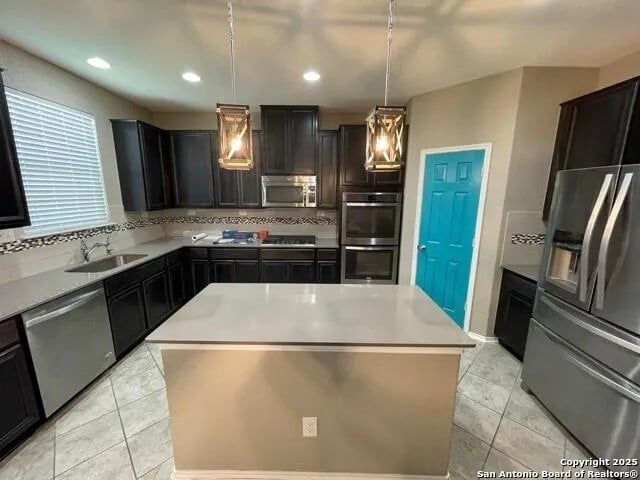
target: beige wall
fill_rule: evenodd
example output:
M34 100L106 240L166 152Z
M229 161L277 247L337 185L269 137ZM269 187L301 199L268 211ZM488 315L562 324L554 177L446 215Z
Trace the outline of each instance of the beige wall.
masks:
M415 225L418 191L420 151L426 149L485 143L492 143L492 151L484 219L480 238L477 275L471 313L470 330L485 335L489 335L492 299L497 284L498 258L507 181L517 112L517 106L522 80L522 69L487 77L471 82L411 98L409 122L411 128L409 137L399 276L400 283L410 283L413 256L416 249L415 240Z
M2 75L7 86L92 114L95 120L106 194L111 220L117 222L125 221L127 217L123 212L112 133L109 118L136 118L151 121L151 112L71 73L26 52L10 44L0 40L0 65L7 69ZM0 283L79 261L79 245L77 241L0 256ZM115 248L124 248L135 243L165 235L162 226L145 228L135 232L123 232L112 235ZM5 241L15 238L22 238L24 234L23 229L2 230L0 237Z
M560 108L560 103L582 95L595 89L596 85L598 69L587 68L525 67L523 71L522 82L518 103L512 154L505 197L505 203L508 210L541 211L543 206L554 145Z
M536 234L545 232L546 227L542 220L542 212L555 140L560 107L560 103L582 95L596 88L598 69L592 68L524 67L514 133L513 146L505 196L505 210L503 224L504 231L501 264L539 264L542 252L542 245L511 245L511 233L527 233Z
M635 76L640 76L640 50L605 65L600 68L598 79L598 88L602 88L622 81Z
M525 67L412 98L410 103L409 120L411 127L409 139L400 267L400 283L411 283L412 263L415 250L415 221L418 193L420 150L425 149L485 143L491 143L492 147L486 199L480 242L474 295L471 304L470 331L486 336L492 336L501 272L502 256L505 244L510 241L511 233L544 233L545 229L541 216L557 125L560 103L593 90L596 85L598 70L586 68ZM540 261L540 247L526 246L515 248L508 245L508 263L534 264Z
M150 111L118 96L94 84L5 42L0 41L0 63L7 69L2 75L7 86L92 114L95 119L107 199L111 212L117 221L122 219L122 202L119 186L112 130L109 120L113 118L133 118L149 121L153 118Z
M170 414L176 471L205 470L281 471L366 473L445 476L447 472L459 358L457 354L379 353L230 350L191 349L187 346L162 352ZM317 417L318 437L302 438L302 416Z

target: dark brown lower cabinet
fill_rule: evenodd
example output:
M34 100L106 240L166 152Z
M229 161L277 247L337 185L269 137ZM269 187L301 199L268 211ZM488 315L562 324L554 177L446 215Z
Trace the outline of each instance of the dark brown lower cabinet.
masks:
M288 276L289 274L288 283L315 283L316 279L315 270L315 262L288 262Z
M192 289L192 294L195 295L207 286L211 282L210 265L208 259L192 259L190 261L190 270Z
M169 283L169 289L171 310L174 311L181 307L187 300L187 292L190 291L190 287L187 282L188 279L185 273L185 263L181 261L179 263L169 266L167 271Z
M281 261L263 261L261 264L260 281L267 283L288 283L288 266L287 262Z
M167 318L171 312L171 303L170 299L168 277L166 271L162 271L143 281L143 286L144 298L147 322L147 328L150 329L154 328Z
M505 269L503 273L498 307L494 329L494 333L498 338L500 343L522 361L524 355L528 331L534 303L536 288L536 282Z
M340 279L340 274L339 270L338 263L333 261L319 261L317 264L317 283L326 284L332 284L339 283Z
M239 283L258 283L260 280L260 269L258 261L247 261L244 260L240 261L235 261L235 281Z
M295 261L272 261L263 261L261 265L261 281L267 283L315 283L315 265L313 262Z
M108 299L108 307L116 358L120 358L141 340L147 330L144 296L142 285L136 284L135 286L113 296Z
M0 349L0 413L0 459L6 454L27 434L39 423L41 419L33 381L30 373L23 347L18 343L6 348ZM3 323L14 322L9 320Z
M259 266L259 261L235 260L215 260L211 262L212 268L213 281L217 283L256 283L260 281Z

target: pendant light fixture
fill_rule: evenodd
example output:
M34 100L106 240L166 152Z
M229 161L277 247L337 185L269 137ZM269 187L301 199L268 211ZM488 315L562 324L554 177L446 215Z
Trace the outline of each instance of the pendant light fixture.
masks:
M367 137L365 159L365 170L373 172L381 172L400 169L402 165L403 149L403 141L406 113L406 106L387 106L390 71L390 62L393 20L393 12L395 5L395 0L390 0L388 22L384 106L375 106L366 119L367 127Z
M249 170L253 168L250 113L249 105L236 105L236 90L234 44L233 15L232 0L227 0L228 8L228 18L230 37L231 67L233 98L234 104L218 104L216 109L219 133L219 163L221 168L229 170Z

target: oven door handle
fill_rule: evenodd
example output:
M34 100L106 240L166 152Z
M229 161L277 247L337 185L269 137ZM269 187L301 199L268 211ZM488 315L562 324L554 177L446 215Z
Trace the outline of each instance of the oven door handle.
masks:
M349 207L353 206L354 207L391 207L398 206L401 204L397 203L390 203L370 202L348 202L344 204L344 206Z
M397 247L393 246L344 246L346 247L342 247L346 250L357 250L355 251L371 250L375 251L376 250L380 251L381 250L392 250Z

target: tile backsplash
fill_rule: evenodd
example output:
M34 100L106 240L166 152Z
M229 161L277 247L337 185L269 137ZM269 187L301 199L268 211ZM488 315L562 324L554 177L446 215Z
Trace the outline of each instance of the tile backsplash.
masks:
M336 215L333 211L265 209L252 211L232 210L180 210L176 209L146 214L128 214L120 216L123 221L100 227L43 236L17 239L0 243L0 284L23 277L32 275L48 270L80 262L80 241L87 238L110 236L113 250L124 249L133 245L168 236L184 236L203 231L221 231L225 229L268 230L272 233L281 234L309 234L321 237L336 237Z
M538 265L541 260L542 252L545 236L546 227L542 219L542 212L532 212L508 211L506 220L501 261L501 265Z

